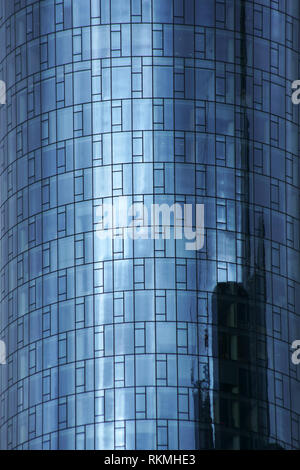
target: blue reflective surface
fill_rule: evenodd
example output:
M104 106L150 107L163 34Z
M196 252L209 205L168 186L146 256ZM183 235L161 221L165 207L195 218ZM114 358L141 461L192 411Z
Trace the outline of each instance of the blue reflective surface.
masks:
M0 76L7 84L7 104L0 107L1 214L1 298L0 337L7 345L7 365L1 365L0 448L5 449L212 449L299 448L300 402L300 370L291 363L290 344L300 337L299 178L298 108L292 105L289 85L298 78L299 44L299 4L294 0L275 2L240 0L34 0L4 1L0 4ZM121 196L131 202L205 204L205 247L198 252L186 250L181 240L100 240L97 235L100 205L106 202L118 203Z

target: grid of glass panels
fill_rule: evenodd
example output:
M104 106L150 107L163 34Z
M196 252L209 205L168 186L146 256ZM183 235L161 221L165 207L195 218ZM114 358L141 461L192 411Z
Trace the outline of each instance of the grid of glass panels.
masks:
M143 449L252 448L274 445L289 448L299 448L299 370L290 361L290 343L300 337L299 300L299 111L291 102L291 82L299 77L299 4L291 0L5 0L1 2L0 78L7 83L7 104L0 107L1 197L1 300L0 337L8 347L7 366L1 366L0 448L9 449ZM205 203L206 243L200 252L186 251L180 240L98 240L99 208L105 201L117 204L121 196L134 203ZM251 385L258 370L262 379ZM238 337L245 338L240 349L237 345Z

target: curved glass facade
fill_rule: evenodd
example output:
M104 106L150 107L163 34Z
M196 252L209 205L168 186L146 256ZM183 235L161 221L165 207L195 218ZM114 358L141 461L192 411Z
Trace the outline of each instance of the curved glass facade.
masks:
M0 76L7 88L6 104L0 106L1 216L1 297L0 338L7 345L7 365L0 365L0 449L223 449L300 448L300 370L291 361L290 344L300 338L299 161L299 109L291 103L291 84L299 76L299 2L291 0L6 0L0 2ZM119 207L125 200L130 204L205 204L205 248L188 252L182 240L99 239L102 204L111 203Z

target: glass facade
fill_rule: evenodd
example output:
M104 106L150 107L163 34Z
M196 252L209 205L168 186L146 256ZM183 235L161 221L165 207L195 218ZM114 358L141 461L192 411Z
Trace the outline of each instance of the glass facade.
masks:
M272 448L295 449L300 448L300 369L291 362L291 343L300 338L299 159L299 109L291 102L291 83L299 77L299 2L291 0L13 0L0 1L0 76L7 88L6 104L0 106L1 278L0 338L7 346L7 365L0 365L0 449L253 449ZM188 252L182 240L135 240L119 238L101 240L97 234L101 221L101 206L107 202L119 206L124 202L150 204L205 204L205 248Z

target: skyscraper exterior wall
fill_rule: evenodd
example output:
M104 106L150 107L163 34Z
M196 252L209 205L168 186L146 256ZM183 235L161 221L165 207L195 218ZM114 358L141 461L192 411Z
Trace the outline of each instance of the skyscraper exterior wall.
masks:
M243 449L272 448L295 449L300 447L300 369L291 362L291 342L300 338L299 159L299 110L291 102L291 83L299 77L299 3L294 0L4 0L0 1L0 78L6 82L6 104L0 105L1 217L1 291L0 338L7 346L6 364L0 365L0 449ZM126 239L120 227L114 237L100 239L104 203L121 209L133 203L148 208L153 204L205 204L205 244L201 250L188 250L183 239Z

